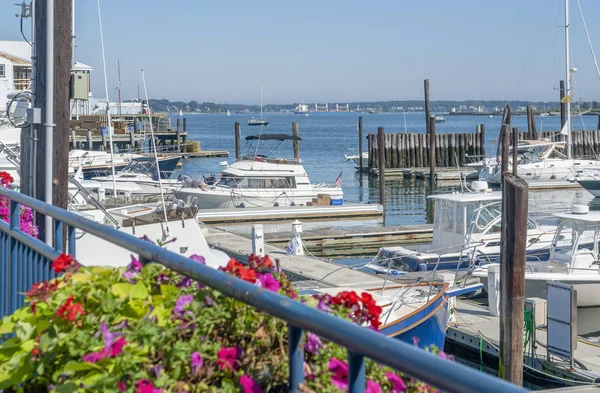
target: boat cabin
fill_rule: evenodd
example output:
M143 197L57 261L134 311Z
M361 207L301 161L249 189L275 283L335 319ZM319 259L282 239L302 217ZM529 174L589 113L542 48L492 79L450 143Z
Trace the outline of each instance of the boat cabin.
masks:
M573 273L589 273L593 272L597 273L600 266L599 254L600 224L600 212L589 212L588 206L574 206L572 212L555 214L554 216L559 218L560 222L555 234L551 249L550 259L551 263L554 267L562 267Z
M155 158L149 157L142 157L138 158L133 158L118 174L120 179L125 179L129 178L134 179L138 178L140 174L146 175L152 178L152 180L158 181L158 174L159 172L157 163ZM171 176L171 172L161 171L161 179L169 179Z
M488 235L501 233L501 192L484 192L431 195L427 197L435 201L433 236L431 248L436 249L443 249L461 246L481 240ZM528 230L535 229L540 226L528 217Z
M565 148L565 142L550 142L546 140L524 140L519 142L517 149L519 157L519 163L522 164L539 162L545 159L550 158L553 156L557 156L561 158L567 158L559 151ZM512 158L512 146L509 153Z

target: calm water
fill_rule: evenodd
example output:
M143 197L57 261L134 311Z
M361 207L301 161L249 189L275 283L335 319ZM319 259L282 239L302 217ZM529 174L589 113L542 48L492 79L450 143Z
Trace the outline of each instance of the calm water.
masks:
M268 115L269 124L262 133L282 133L291 134L291 122L298 122L301 139L300 146L300 156L312 182L334 183L338 175L342 173L344 197L347 202L379 202L377 179L370 179L365 175L362 183L353 163L345 160L344 155L356 154L358 150L357 122L359 113L315 113L308 116L276 113ZM246 151L244 137L260 133L260 127L248 127L247 122L253 115L232 114L231 116L221 115L187 115L188 139L200 141L204 150L229 150L230 158L192 159L184 161L182 172L194 176L220 172L219 162L225 160L232 162L234 153L234 122L240 122L242 135L242 154ZM460 184L442 184L432 190L423 182L396 180L386 180L387 225L431 223L431 209L426 202L426 194L450 192L460 190ZM590 204L592 209L600 210L600 203L594 203L591 195L584 190L530 192L530 211L539 216L549 216L552 212L568 210L573 203ZM403 132L406 128L410 132L425 133L424 113L388 113L382 114L363 114L363 134L376 133L378 127L384 127L387 133ZM495 150L495 140L498 136L500 127L500 116L447 116L446 123L436 124L436 133L472 132L477 124L486 124L486 150L489 154ZM536 117L537 131L559 130L560 126L560 116L542 118ZM578 116L573 118L573 129L595 129L597 125L597 116ZM284 141L275 151L279 157L293 157L292 141ZM512 125L527 130L527 116L512 116ZM278 142L269 142L272 149L278 146ZM367 149L366 139L362 148Z

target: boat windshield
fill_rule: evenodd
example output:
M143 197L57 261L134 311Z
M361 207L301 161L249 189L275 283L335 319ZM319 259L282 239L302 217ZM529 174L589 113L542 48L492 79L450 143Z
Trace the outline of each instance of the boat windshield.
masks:
M597 225L587 225L574 221L565 221L560 224L553 241L553 250L556 255L573 255L573 252L587 252L592 251L597 255L597 246L600 229Z
M234 188L270 189L279 188L287 189L292 188L296 188L295 177L270 177L266 178L252 177L242 177L224 176L218 184L225 187Z
M144 160L142 161L133 159L125 168L123 168L121 172L130 174L137 173L145 174L151 176L153 180L158 180L158 174L156 168L156 162L153 160Z
M471 233L475 234L484 233L501 233L501 200L493 203L483 206L474 212L474 216ZM539 225L533 220L528 217L527 224L527 229L529 230L536 229Z

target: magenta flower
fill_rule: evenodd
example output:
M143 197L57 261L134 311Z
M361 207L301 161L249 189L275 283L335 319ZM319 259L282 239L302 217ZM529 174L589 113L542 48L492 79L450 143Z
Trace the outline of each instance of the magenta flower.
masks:
M121 353L123 348L127 343L124 337L122 336L115 340L117 334L110 332L104 320L101 324L100 331L102 333L105 344L104 348L98 352L93 352L83 356L83 360L91 363L95 363L102 359L109 357L116 357Z
M159 379L164 368L161 364L157 364L151 367L151 371L155 378Z
M381 387L378 383L374 381L369 379L367 382L365 391L363 392L368 393L381 393Z
M238 368L237 362L241 355L241 350L236 347L221 347L217 354L218 358L216 362L222 370L228 370L232 371Z
M311 332L308 332L306 336L307 340L305 347L306 352L313 353L311 354L316 354L320 351L319 350L323 345L323 344L320 338L315 334Z
M119 381L117 384L117 386L119 390L119 391L124 392L125 392L127 388L125 383L123 381Z
M204 299L204 301L207 306L214 306L215 304L214 300L209 296L207 294Z
M332 297L328 294L324 294L319 296L318 295L314 296L319 300L317 307L317 309L318 309L325 312L331 312L330 306L332 302L331 299Z
M264 273L266 274L259 275L259 280L261 284L264 288L274 292L278 292L280 285L279 281L273 277L273 275L269 273Z
M197 352L193 352L192 354L191 352L191 364L192 372L195 373L202 367L203 363L203 359L201 355Z
M205 258L202 256L195 254L193 254L188 258L196 262L200 263L204 265L205 263Z
M347 363L341 360L334 358L330 358L328 365L328 370L332 373L331 380L334 385L340 389L345 391L348 387L348 367Z
M405 391L406 391L406 386L402 378L399 376L395 374L390 372L386 372L385 375L391 385L391 388L390 393L401 393Z
M240 378L240 385L242 386L244 393L263 393L263 390L261 389L259 384L251 377L244 374Z
M152 382L148 380L144 379L142 379L135 383L136 390L135 393L162 393L162 390L154 387Z
M174 308L173 309L173 314L178 318L182 317L184 313L184 308L193 301L193 296L191 295L181 295L177 300Z
M143 266L139 261L139 260L132 255L131 256L131 262L127 267L126 271L124 272L123 277L129 280L130 279L134 277L139 273L142 271Z
M156 281L158 285L167 284L170 280L170 278L167 274L163 273L159 273L156 277Z

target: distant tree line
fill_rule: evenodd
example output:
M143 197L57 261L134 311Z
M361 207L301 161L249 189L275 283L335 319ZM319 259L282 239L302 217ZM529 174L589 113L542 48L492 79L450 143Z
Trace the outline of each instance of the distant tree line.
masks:
M200 102L193 100L188 102L180 101L172 101L165 99L150 99L150 105L154 112L177 112L181 110L185 112L218 113L232 112L255 113L260 111L260 107L256 105L234 104L207 102ZM483 107L487 109L502 108L509 104L516 110L528 106L532 106L538 111L557 111L560 107L559 102L489 100L467 100L465 101L431 101L431 109L435 112L449 112L453 110L464 112L469 112L471 108ZM419 100L406 100L404 101L381 101L349 102L350 109L354 111L358 108L365 110L371 109L381 112L416 111L423 111L424 102ZM300 103L293 103L289 104L272 104L264 105L263 112L284 112L293 111ZM596 101L590 102L572 102L573 109L590 110L600 110L600 104ZM315 108L315 103L306 103L311 111ZM335 103L329 103L329 110L335 109ZM324 106L324 102L318 104L320 108ZM346 102L337 104L345 106Z

